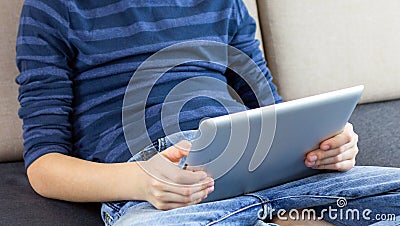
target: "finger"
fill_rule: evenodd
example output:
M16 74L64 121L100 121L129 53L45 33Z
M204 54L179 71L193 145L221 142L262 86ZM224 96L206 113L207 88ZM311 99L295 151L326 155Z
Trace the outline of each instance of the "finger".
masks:
M190 185L184 185L180 186L176 185L172 185L164 186L162 189L163 191L168 192L174 193L185 196L201 191L206 190L212 187L214 187L214 181L212 178L208 177L205 180L198 184ZM211 192L214 190L210 191Z
M315 162L318 160L322 160L328 158L334 157L340 155L344 153L348 150L353 148L357 143L357 134L356 136L355 134L356 138L352 139L352 141L340 147L334 149L328 150L324 150L318 149L307 153L306 157L306 161L311 162Z
M206 172L202 171L193 171L185 170L178 168L174 174L170 174L166 175L168 178L169 179L176 184L181 185L188 185L201 184L203 180L205 180L208 176Z
M200 190L196 192L190 193L183 195L177 193L169 192L165 192L158 190L153 194L153 198L150 202L158 209L166 210L180 207L192 205L197 204L206 198L207 198L208 194L209 194L214 191L214 186L210 186L212 187L207 187L206 189ZM179 192L182 193L187 193L185 192Z
M358 149L355 147L352 148L340 154L336 155L332 157L322 159L315 162L315 165L324 165L337 163L355 158L356 154L358 153Z
M353 168L355 164L355 159L350 159L352 160L348 160L332 164L322 165L317 166L313 167L313 169L324 170L330 170L343 171L347 171Z
M156 209L161 210L170 210L183 207L187 206L189 206L182 203L165 203L161 202L159 203L151 203Z
M345 151L344 147L342 146L343 147L331 150L326 151L319 149L313 151L308 153L306 157L306 161L311 163L314 162L314 163L321 160L339 155Z
M186 140L183 140L174 145L161 152L162 156L175 163L179 162L182 158L188 155L191 147L191 143L190 142Z
M352 124L348 123L347 123L343 131L337 135L331 138L326 140L320 144L320 149L325 150L333 149L338 148L350 142L351 142L355 135Z
M175 164L171 162L160 154L154 156L148 161L141 162L139 164L146 173L157 180L166 183L177 185L191 185L200 183L203 180L207 178L207 174L203 171L194 171L184 170L180 168Z
M213 191L214 187L210 187L193 193L190 193L183 195L177 193L171 192L166 192L160 191L155 194L155 198L160 201L164 202L183 203L189 204L195 202L200 199L201 200L205 199L208 195L210 193Z
M169 210L178 208L187 206L194 205L200 203L203 199L201 199L201 198L189 203L185 203L181 202L180 203L176 202L163 202L159 201L151 202L152 205L156 208L160 210Z
M176 186L183 185L190 185L201 184L203 180L205 180L208 176L206 172L202 171L192 171L180 169L179 167L175 166L161 172L162 178L160 178L160 180L171 184Z

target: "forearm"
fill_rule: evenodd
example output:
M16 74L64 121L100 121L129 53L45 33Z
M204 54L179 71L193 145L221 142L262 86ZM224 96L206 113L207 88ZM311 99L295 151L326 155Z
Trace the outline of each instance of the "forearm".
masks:
M120 163L108 164L96 163L72 157L57 153L52 153L42 156L30 165L27 172L30 183L36 192L45 197L69 201L80 202L95 202L125 200L143 200L144 194L144 172L137 163Z

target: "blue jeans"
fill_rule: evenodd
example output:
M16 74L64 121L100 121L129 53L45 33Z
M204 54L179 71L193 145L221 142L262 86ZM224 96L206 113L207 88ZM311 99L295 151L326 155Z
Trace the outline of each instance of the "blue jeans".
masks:
M304 219L324 218L324 220L337 225L368 225L376 223L376 225L395 225L400 223L400 169L396 168L374 167L355 167L347 172L331 172L320 174L256 192L224 200L199 204L165 211L155 209L150 203L143 201L131 201L103 203L101 213L105 225L230 225L272 225L268 223L274 216L285 220L284 212L294 217L298 216ZM179 135L188 140L194 139L195 131L187 131L182 134L175 134L159 140L135 155L128 161L143 161L148 159L172 145L171 140L177 140Z

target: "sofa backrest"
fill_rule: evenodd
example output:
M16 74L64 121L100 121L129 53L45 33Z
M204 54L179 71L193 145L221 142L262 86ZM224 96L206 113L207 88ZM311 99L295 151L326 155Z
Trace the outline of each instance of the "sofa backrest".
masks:
M22 130L21 128L22 124L17 115L17 111L19 106L17 99L18 92L18 88L15 82L15 79L18 73L15 63L15 44L18 27L18 23L23 0L18 0L4 1L0 1L0 82L0 161L12 161L22 159Z
M260 48L263 52L264 48L264 47L262 39L262 34L259 21L259 16L257 0L243 0L249 12L255 20L257 24L256 39L258 39L260 42Z
M387 0L383 1L367 0L257 0L265 51L274 80L278 85L279 91L285 100L290 100L328 91L360 84L364 84L365 88L361 102L370 102L394 99L400 98L400 15L400 0Z

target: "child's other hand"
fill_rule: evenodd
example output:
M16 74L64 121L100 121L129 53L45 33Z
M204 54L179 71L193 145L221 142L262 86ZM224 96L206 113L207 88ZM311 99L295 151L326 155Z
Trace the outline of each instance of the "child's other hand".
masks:
M195 172L179 168L177 164L183 157L188 155L191 147L191 143L184 140L172 146L148 160L144 162L138 162L139 164L145 172L144 178L146 187L142 188L145 199L158 209L167 210L199 203L210 193L214 190L214 183L213 179L207 176L206 172L202 171L195 171Z
M319 149L314 150L306 154L305 165L314 169L321 169L343 171L347 171L353 168L355 164L355 158L359 151L357 145L358 140L358 136L353 130L353 124L347 123L345 127L343 132L321 143Z

